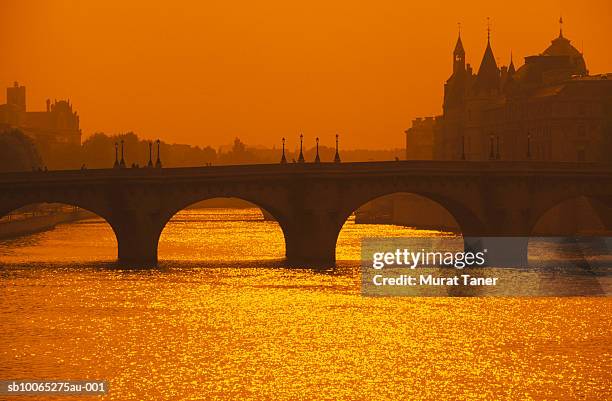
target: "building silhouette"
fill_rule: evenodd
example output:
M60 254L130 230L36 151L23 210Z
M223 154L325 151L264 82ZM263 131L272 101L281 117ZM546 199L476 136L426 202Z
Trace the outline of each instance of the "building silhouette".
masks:
M525 63L516 70L511 54L509 65L499 67L495 59L489 32L484 53L477 74L466 61L466 53L459 33L453 53L453 72L444 85L443 114L435 117L417 118L406 132L406 155L407 159L470 160L488 160L601 161L610 159L610 138L612 134L612 74L589 75L583 54L572 45L570 40L564 36L561 21L560 33L541 54L525 57Z
M81 131L79 125L79 116L72 108L70 102L66 100L54 101L46 100L46 111L27 111L26 104L26 88L15 82L13 86L6 89L6 104L0 105L0 130L18 129L31 138L37 146L45 148L64 145L81 145Z

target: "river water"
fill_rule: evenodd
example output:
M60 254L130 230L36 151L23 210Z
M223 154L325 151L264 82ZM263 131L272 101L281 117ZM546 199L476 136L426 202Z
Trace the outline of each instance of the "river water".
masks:
M448 234L390 226L346 224L338 241L338 267L326 271L283 267L284 242L277 223L263 221L258 209L205 209L183 211L168 224L159 243L160 267L152 270L131 270L115 266L116 244L111 228L98 218L60 226L54 230L14 240L0 242L0 379L108 379L110 391L103 399L116 400L216 399L295 400L446 400L601 400L612 399L612 299L607 297L533 298L370 298L360 296L359 281L360 241L362 237Z

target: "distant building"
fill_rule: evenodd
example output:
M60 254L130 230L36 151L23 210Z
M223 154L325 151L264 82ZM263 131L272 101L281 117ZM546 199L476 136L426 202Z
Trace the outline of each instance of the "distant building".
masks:
M589 75L583 55L564 36L561 28L558 36L541 54L526 57L524 65L516 70L511 56L509 66L498 67L488 35L485 51L477 74L465 60L465 51L459 34L453 54L453 73L444 85L443 115L428 119L413 120L413 127L406 131L407 157L419 159L429 155L429 150L424 150L423 144L431 142L433 147L432 159L447 160L457 159L478 160L496 159L503 160L595 161L609 160L612 141L612 74Z
M612 161L612 74L589 75L583 54L574 47L560 29L559 34L541 54L526 57L524 65L516 70L511 55L509 65L498 67L488 35L485 51L477 73L466 62L466 54L459 34L453 53L453 72L445 84L442 115L414 119L411 128L406 130L406 159L462 160ZM375 200L356 213L356 221L399 224L417 227L456 230L453 220L438 204L413 194L394 194L389 197ZM572 234L580 232L600 232L604 229L588 199L572 199L554 209L542 218L534 230L534 234Z
M15 82L12 87L7 88L6 96L7 100L5 104L0 105L0 130L15 128L19 129L25 134L32 138L35 144L45 147L57 145L81 145L81 133L78 114L72 110L71 104L67 101L62 100L53 102L46 100L46 111L34 112L26 110L26 88Z
M422 118L420 117L413 120L412 127L406 130L406 159L411 160L430 160L434 158L434 137L433 132L440 130L440 122L442 120L438 117L428 117Z

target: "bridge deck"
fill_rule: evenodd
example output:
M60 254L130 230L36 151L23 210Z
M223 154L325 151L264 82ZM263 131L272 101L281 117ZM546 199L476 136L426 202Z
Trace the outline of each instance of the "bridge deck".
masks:
M548 176L552 175L573 176L608 176L612 175L612 163L537 162L485 161L390 161L386 162L310 163L231 165L170 168L144 168L63 170L0 173L0 184L64 181L82 181L114 179L141 180L177 178L217 178L270 178L282 176L342 176L348 178L355 176L361 177L370 175L383 176L395 175L410 176L421 176L425 175L438 176L508 176Z

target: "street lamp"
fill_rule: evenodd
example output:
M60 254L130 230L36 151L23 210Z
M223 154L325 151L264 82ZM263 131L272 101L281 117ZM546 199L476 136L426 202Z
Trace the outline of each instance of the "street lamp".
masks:
M336 150L334 160L335 163L340 163L341 161L339 153L339 136L340 135L336 134Z
M118 143L116 142L114 143L115 153L115 159L114 163L113 168L119 168L118 155Z
M283 136L282 141L282 155L280 163L282 164L286 164L287 162L286 156L285 153L285 139Z
M300 134L300 152L298 160L298 163L304 163L305 161L303 154L303 134Z
M162 166L161 160L160 157L160 141L161 140L157 139L157 159L155 165L156 168L161 168Z

